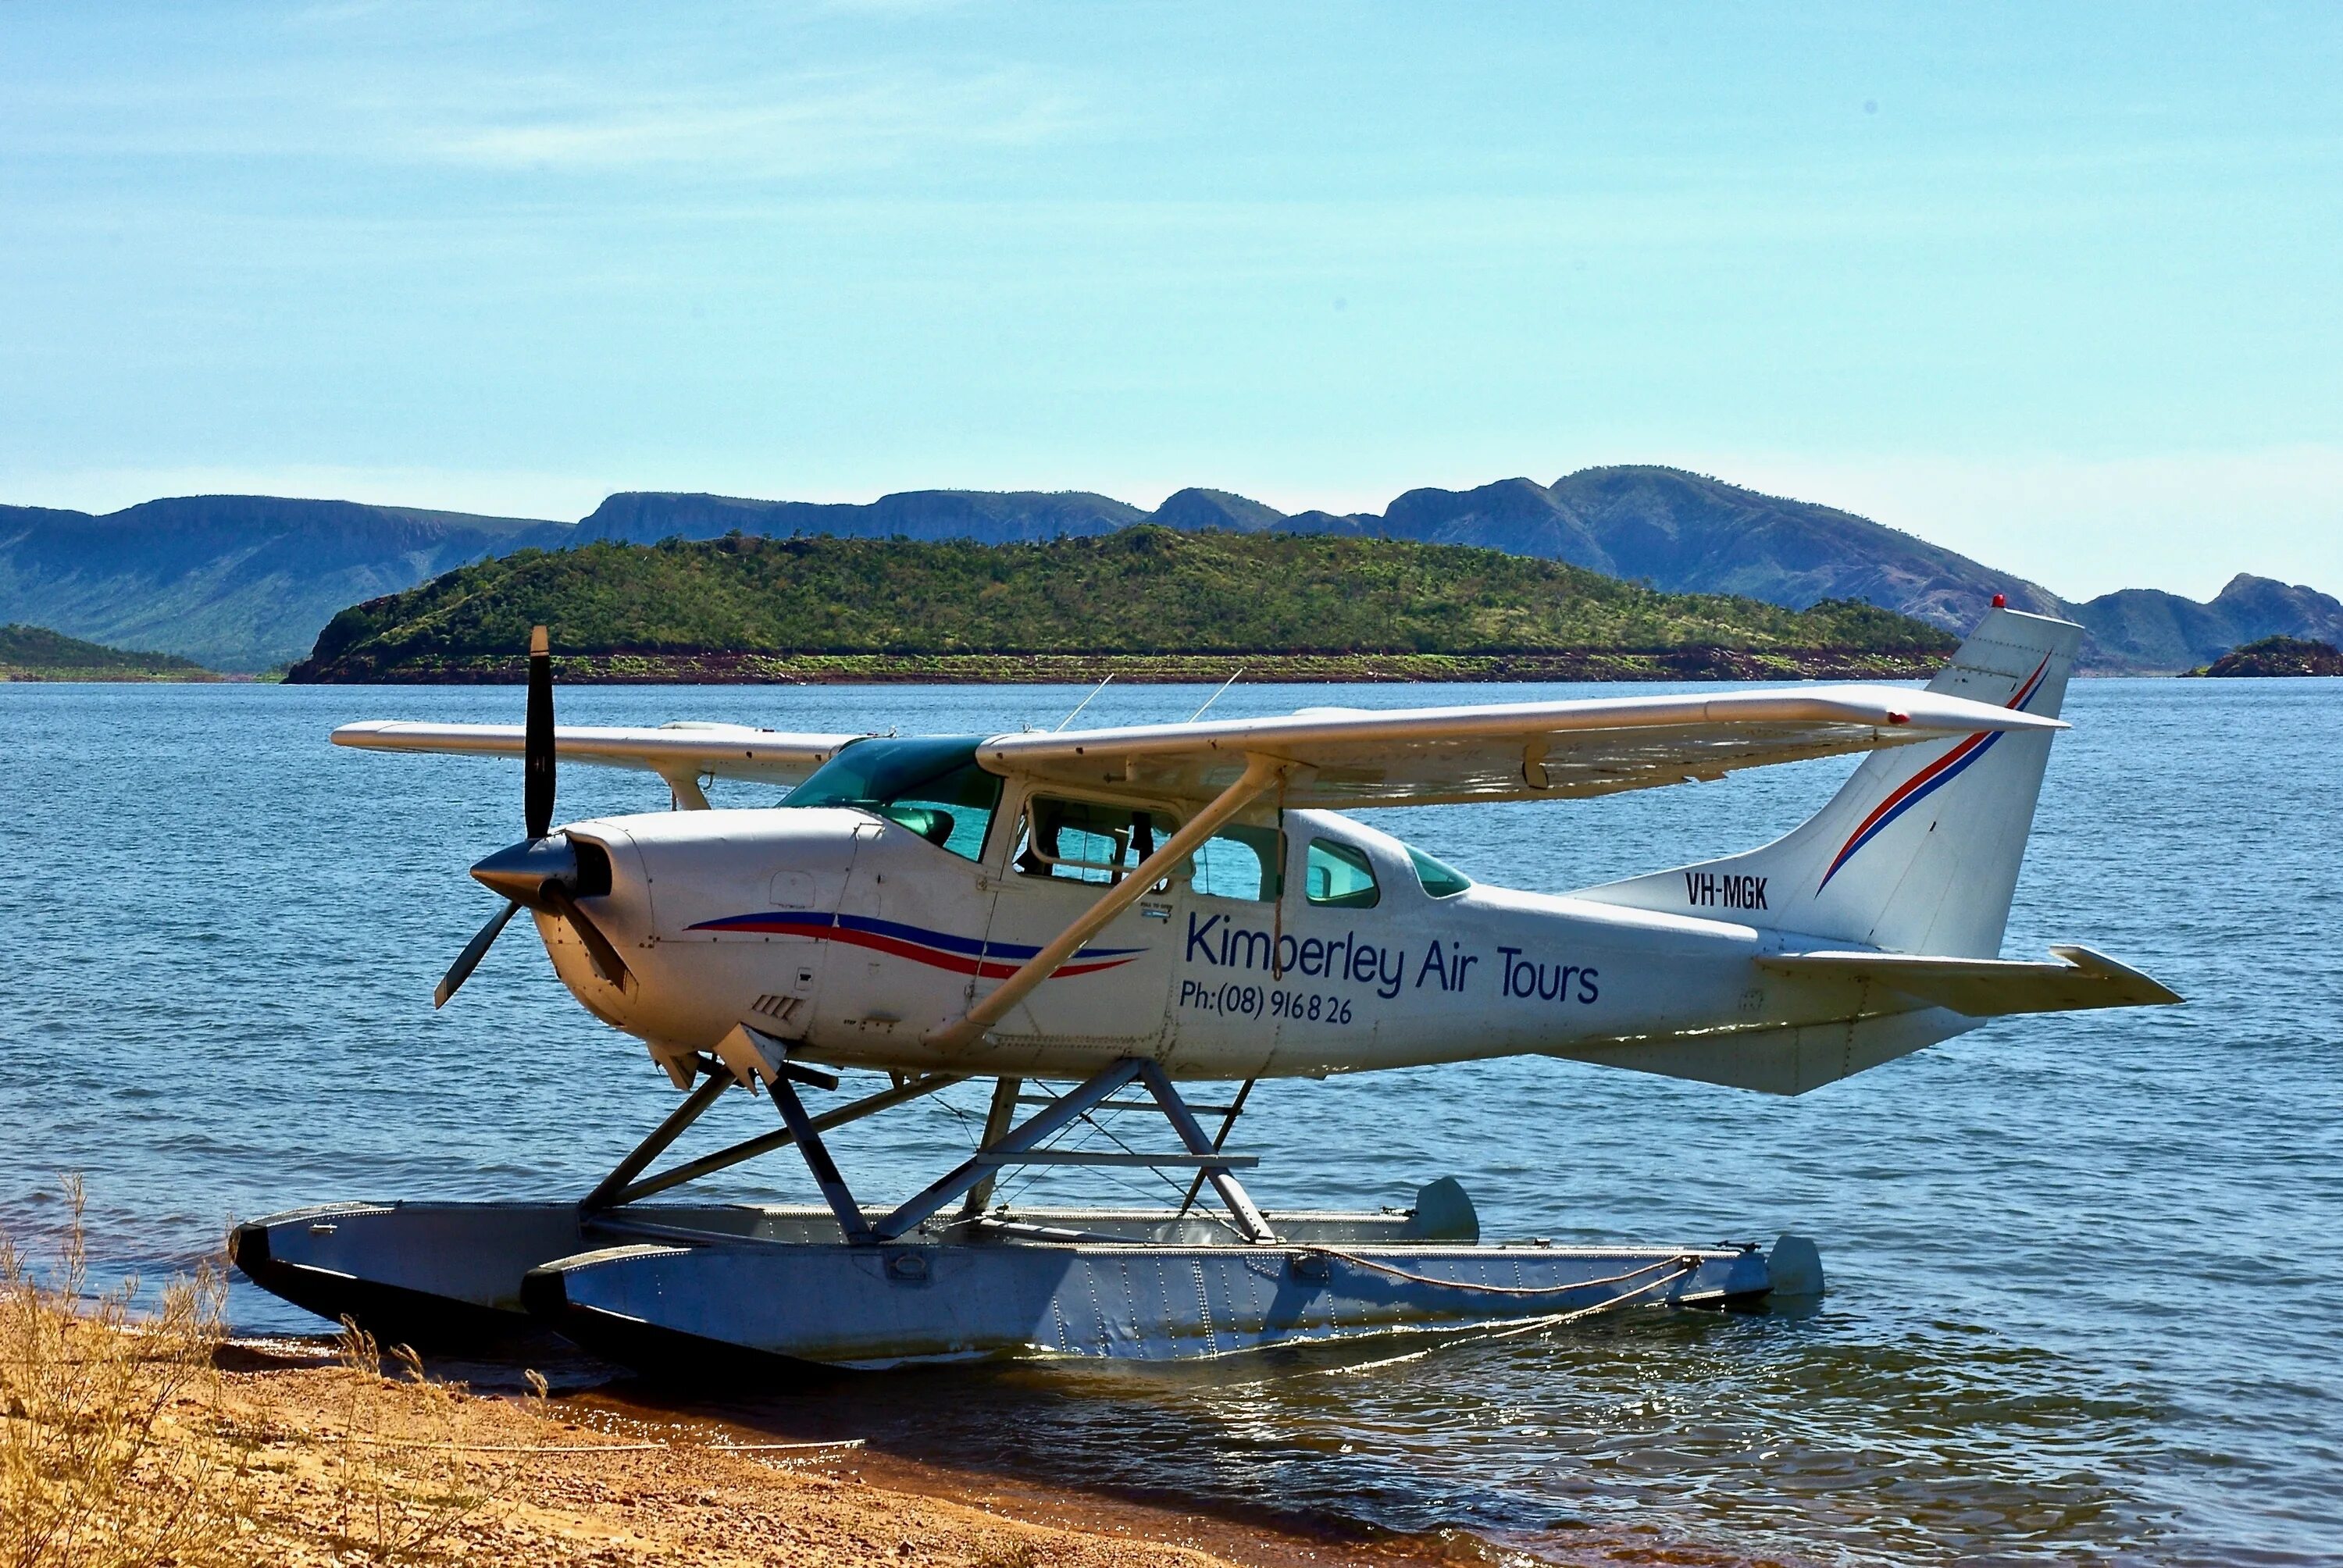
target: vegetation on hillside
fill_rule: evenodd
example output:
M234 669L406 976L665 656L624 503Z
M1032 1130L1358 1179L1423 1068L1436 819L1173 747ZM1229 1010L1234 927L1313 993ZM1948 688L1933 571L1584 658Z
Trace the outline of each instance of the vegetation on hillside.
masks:
M183 497L147 502L106 515L0 504L0 620L27 619L116 646L165 648L223 670L258 673L304 658L334 614L357 601L404 589L468 563L528 548L559 549L589 541L713 540L736 528L756 538L947 540L999 545L1110 534L1151 523L1185 532L1275 533L1468 546L1564 562L1679 593L1734 594L1786 606L1858 598L1962 633L1998 592L2016 608L2075 619L2087 628L2080 668L2099 673L2175 674L2272 633L2343 643L2343 602L2308 588L2241 574L2208 603L2155 589L2122 589L2079 603L1869 519L1668 467L1631 466L1585 468L1544 484L1519 477L1461 490L1412 488L1380 512L1288 514L1226 490L1183 488L1150 512L1112 498L1082 492L900 491L866 503L818 503L663 492L615 493L579 523L493 518L329 500L246 496Z
M194 661L166 654L120 649L72 638L42 627L22 624L0 625L0 679L97 680L208 680L219 677Z
M334 618L293 680L509 678L533 623L552 627L558 652L588 661L576 674L634 679L716 655L826 662L847 679L851 660L919 664L977 660L969 678L1001 678L1002 657L1161 660L1168 656L1270 656L1338 663L1320 678L1351 678L1363 658L1466 661L1449 678L1505 678L1504 660L1530 658L1532 678L1555 678L1554 658L1651 655L1651 675L1682 675L1683 655L1708 650L1758 660L1764 673L1799 674L1810 655L1927 668L1955 640L1926 623L1854 601L1831 601L1800 612L1741 598L1666 594L1554 561L1464 547L1322 536L1182 532L1146 525L1110 535L1013 545L809 538L597 545L555 553L529 551L459 568L416 588L351 608ZM732 678L791 678L795 671L775 668Z
M2208 665L2187 672L2197 677L2238 677L2343 676L2343 650L2327 642L2274 635L2237 648Z

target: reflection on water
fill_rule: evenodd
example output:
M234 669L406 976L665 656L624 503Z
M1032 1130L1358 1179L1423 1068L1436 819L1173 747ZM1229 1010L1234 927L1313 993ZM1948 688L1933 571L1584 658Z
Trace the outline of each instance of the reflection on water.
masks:
M2343 1286L2343 1107L2337 1085L2343 971L2325 932L2334 842L2332 697L2318 682L2077 682L2006 950L2079 939L2153 970L2194 1000L2162 1013L2010 1020L1795 1101L1561 1063L1520 1060L1262 1088L1246 1116L1263 1201L1378 1205L1451 1171L1471 1187L1490 1233L1663 1243L1815 1235L1832 1293L1809 1314L1641 1313L1423 1354L1306 1352L1165 1368L1026 1363L873 1377L724 1405L730 1419L804 1435L860 1434L902 1456L1354 1528L1418 1533L1462 1525L1567 1559L1683 1543L1796 1562L2336 1561L2343 1428L2332 1379ZM360 717L511 719L516 691L0 688L0 745L10 760L0 935L12 957L13 1005L0 1023L0 1219L35 1231L55 1214L54 1173L86 1171L101 1249L147 1272L210 1246L225 1220L323 1198L535 1196L584 1191L673 1100L639 1046L594 1024L558 989L531 943L507 940L444 1015L427 1005L436 976L488 910L462 868L519 833L519 776L508 764L354 755L322 744L331 724ZM1384 813L1378 820L1476 876L1556 890L1753 843L1791 825L1830 792L1845 763L1601 802ZM964 730L1054 722L1080 694L1047 689L598 689L564 693L568 720L638 723L686 715L808 728ZM840 1162L870 1192L903 1191L970 1141L982 1092L969 1089L841 1133ZM648 780L574 768L562 779L564 818L663 800ZM1216 712L1421 700L1420 693L1237 687ZM1182 718L1194 691L1109 688L1086 719ZM809 1201L801 1168L779 1161L727 1172L722 1193ZM1131 1199L1148 1176L1056 1173L1037 1197ZM764 1129L759 1108L739 1096L679 1153ZM298 1312L240 1286L232 1311L263 1331L315 1326Z
M1645 1312L1531 1337L1452 1345L1393 1365L1388 1343L1173 1367L1026 1365L898 1375L687 1407L799 1437L864 1436L882 1450L914 1459L1065 1479L1176 1503L1206 1489L1259 1516L1335 1528L1365 1521L1413 1534L1460 1524L1546 1553L1580 1536L1613 1542L1657 1518L1713 1542L1694 1518L1728 1522L1740 1552L1805 1558L1848 1553L1907 1560L2038 1541L2063 1556L2096 1534L2137 1536L2145 1523L2101 1468L2112 1453L2147 1458L2154 1412L2136 1401L2092 1396L2083 1370L1980 1342L1975 1331L1940 1331L1889 1349L1865 1342L1861 1323L1788 1315Z

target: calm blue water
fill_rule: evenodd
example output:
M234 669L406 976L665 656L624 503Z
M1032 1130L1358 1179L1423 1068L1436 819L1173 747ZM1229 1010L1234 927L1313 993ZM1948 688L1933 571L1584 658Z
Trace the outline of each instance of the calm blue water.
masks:
M1687 1546L1802 1562L2343 1562L2343 962L2328 932L2338 886L2338 682L2077 682L2053 762L2007 951L2079 939L2147 968L2193 999L2183 1010L2006 1021L1795 1101L1555 1062L1521 1061L1262 1088L1247 1120L1264 1201L1398 1202L1437 1174L1464 1178L1492 1233L1671 1242L1809 1232L1822 1241L1833 1291L1810 1316L1649 1315L1355 1372L1304 1359L1152 1372L1038 1368L879 1380L750 1412L778 1428L859 1430L910 1454L1409 1533L1459 1526L1574 1561ZM517 719L512 689L0 687L0 935L10 1004L0 1019L0 1220L25 1237L55 1221L56 1172L85 1172L102 1252L151 1273L213 1249L226 1221L324 1198L579 1193L674 1098L639 1045L591 1022L517 928L444 1015L428 1007L434 979L493 905L463 868L519 835L515 765L361 755L325 745L331 725L360 717ZM1753 844L1795 823L1847 768L1827 763L1601 802L1385 814L1382 822L1484 879L1554 890ZM1079 694L1052 689L729 689L566 691L565 720L640 723L684 716L817 729L996 729L1058 719ZM966 1143L969 1101L885 1117L840 1145L849 1173L875 1191L904 1187ZM562 778L563 817L665 804L648 779L574 768ZM1217 712L1424 700L1420 692L1237 687ZM1183 718L1195 691L1109 688L1085 721ZM250 1328L308 1330L316 1322L241 1286L232 1310ZM801 1167L776 1161L729 1191L809 1201ZM711 1141L764 1129L746 1097L709 1118ZM1521 699L1530 690L1441 688L1434 699Z

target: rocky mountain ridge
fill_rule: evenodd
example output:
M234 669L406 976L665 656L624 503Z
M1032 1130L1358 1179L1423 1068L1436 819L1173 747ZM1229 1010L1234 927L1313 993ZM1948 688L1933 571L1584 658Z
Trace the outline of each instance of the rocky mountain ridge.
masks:
M574 525L327 500L256 497L199 497L156 500L102 516L59 509L0 506L0 621L25 621L107 645L158 649L222 670L260 671L303 656L332 617L348 604L400 590L471 560L530 546L556 548L572 536Z
M1227 490L1183 488L1151 511L1091 492L906 491L865 504L794 502L667 492L615 493L580 522L498 518L337 501L229 496L162 499L100 517L54 509L0 506L0 620L32 620L76 636L166 649L224 669L265 669L307 655L319 630L345 606L407 588L466 563L526 548L560 548L592 540L707 539L726 534L1023 542L1106 534L1148 521L1179 529L1336 535L1473 546L1564 562L1671 591L1736 594L1799 609L1829 598L1857 598L1957 630L1973 622L1997 591L2018 608L2073 617L2089 628L2085 668L2108 673L2174 673L2207 664L2235 646L2275 634L2329 640L2343 633L2343 603L2315 589L2241 574L2209 603L2153 589L2128 589L2080 602L1861 516L1667 467L1621 466L1583 469L1545 484L1518 477L1464 490L1421 488L1398 496L1382 514L1286 513Z

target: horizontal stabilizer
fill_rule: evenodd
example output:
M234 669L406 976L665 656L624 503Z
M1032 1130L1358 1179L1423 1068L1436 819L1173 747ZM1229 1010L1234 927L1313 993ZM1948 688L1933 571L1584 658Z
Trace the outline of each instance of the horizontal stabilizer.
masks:
M2081 946L2056 945L2050 950L2064 961L2055 963L1868 952L1832 951L1764 956L1755 960L1761 969L1790 978L1865 983L1969 1017L1985 1018L2020 1013L2176 1004L2185 999L2151 977Z

